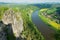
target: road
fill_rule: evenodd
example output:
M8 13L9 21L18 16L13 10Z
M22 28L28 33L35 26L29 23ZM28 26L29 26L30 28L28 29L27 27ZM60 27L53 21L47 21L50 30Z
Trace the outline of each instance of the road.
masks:
M36 25L38 29L44 37L45 39L46 40L56 40L54 39L54 35L55 31L50 28L50 26L49 26L42 21L39 17L38 14L38 10L34 12L33 12L32 16L32 20L35 25Z

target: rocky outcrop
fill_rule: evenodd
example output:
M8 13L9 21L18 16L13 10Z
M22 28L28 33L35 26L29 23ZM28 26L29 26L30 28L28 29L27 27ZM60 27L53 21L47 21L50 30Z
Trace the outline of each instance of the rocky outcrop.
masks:
M12 26L13 33L15 37L20 37L20 34L23 30L23 21L21 15L21 13L19 12L15 12L11 9L7 10L4 14L2 19L3 23L7 25L9 24L13 25Z
M4 27L5 29L5 25L1 20L0 23L0 40L7 40L6 35L6 33Z

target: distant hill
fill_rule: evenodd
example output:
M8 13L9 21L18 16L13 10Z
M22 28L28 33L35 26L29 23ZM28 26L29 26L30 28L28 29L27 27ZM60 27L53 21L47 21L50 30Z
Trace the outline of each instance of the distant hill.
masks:
M9 3L1 2L0 3L1 4L7 4Z
M30 4L36 6L40 8L49 8L53 6L54 7L60 7L60 3L41 3L37 4Z
M31 5L41 8L49 8L53 6L54 7L60 7L60 3L37 3L33 4L27 4L27 5ZM26 4L21 3L23 4L19 3L12 3L0 2L0 5L5 4L3 5L7 4L12 5L18 5L16 4L20 5L24 5Z
M17 3L12 3L4 2L0 2L0 4L15 4Z

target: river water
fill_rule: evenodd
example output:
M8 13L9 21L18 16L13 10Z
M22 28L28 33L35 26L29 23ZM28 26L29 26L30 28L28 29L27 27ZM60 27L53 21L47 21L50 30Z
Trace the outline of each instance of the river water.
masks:
M32 16L32 20L35 25L36 25L38 29L44 37L45 39L46 40L56 40L54 39L54 35L55 31L50 28L50 26L49 26L42 21L39 17L38 14L38 10L34 12L33 12Z

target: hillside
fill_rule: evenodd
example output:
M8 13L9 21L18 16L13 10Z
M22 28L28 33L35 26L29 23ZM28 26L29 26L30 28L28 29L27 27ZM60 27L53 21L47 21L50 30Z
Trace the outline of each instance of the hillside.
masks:
M3 7L5 6L1 7L0 8L1 8L0 11L1 11L0 14L0 20L5 26L6 27L1 26L4 28L4 31L6 34L5 33L6 37L6 39L5 39L5 38L2 40L5 40L7 39L7 40L38 40L36 39L40 40L44 40L43 36L41 34L34 24L32 23L31 18L31 14L37 9L39 9L37 7L33 6L29 5L31 6L25 6L15 7L17 6L13 7L15 6L11 7ZM0 23L0 25L1 25L1 24Z

